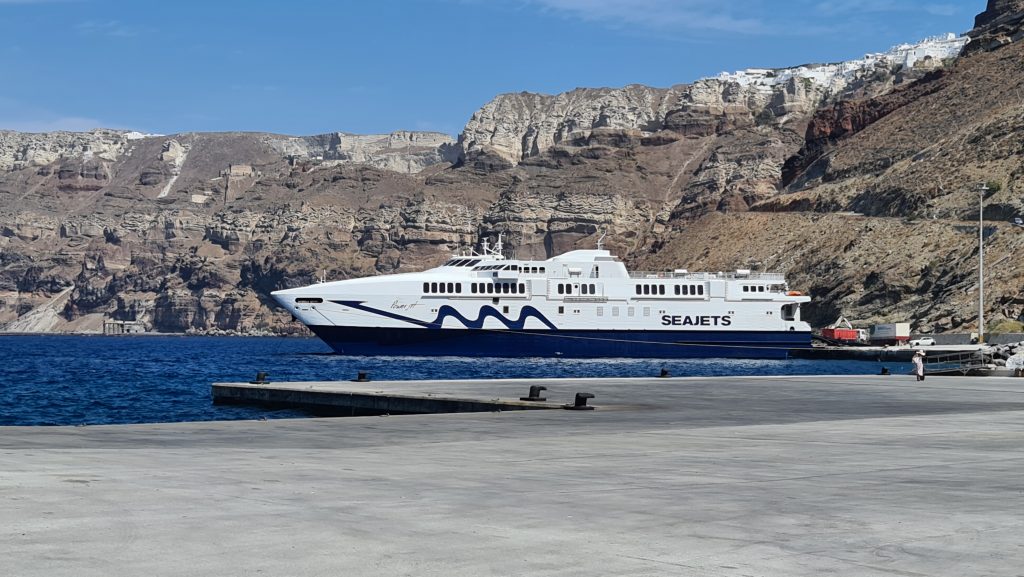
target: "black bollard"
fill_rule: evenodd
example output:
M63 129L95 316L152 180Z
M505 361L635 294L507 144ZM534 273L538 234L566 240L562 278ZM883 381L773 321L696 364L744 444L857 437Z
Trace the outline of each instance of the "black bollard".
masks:
M883 375L890 375L890 371L889 368L885 367L882 367L880 373L878 374Z
M667 368L662 367L660 371L659 378L666 378L670 377L670 374Z
M368 382L371 380L366 372L360 370L357 374L357 378L352 381L354 382Z
M594 410L594 407L587 405L587 400L595 397L592 393L576 393L574 404L566 404L562 407L569 410Z
M543 386L535 385L531 385L529 392L529 396L525 397L520 397L520 400L525 401L532 401L537 402L542 401L546 401L546 397L540 397L541 391L547 390L547 388Z
M258 372L254 381L250 381L250 384L264 384L268 383L267 379L268 373L261 371Z

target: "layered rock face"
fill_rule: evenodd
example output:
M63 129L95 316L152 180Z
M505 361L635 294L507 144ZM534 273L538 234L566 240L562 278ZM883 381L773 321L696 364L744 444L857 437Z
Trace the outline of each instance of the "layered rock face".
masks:
M976 259L976 185L989 179L1001 185L986 201L986 219L1006 219L1020 210L1020 163L1022 55L1015 44L951 61L965 40L945 37L845 63L778 70L753 69L669 88L582 89L555 96L520 94L499 96L475 114L455 144L443 135L410 133L362 137L338 133L303 138L260 134L191 134L133 139L110 130L104 144L80 144L87 135L46 137L5 133L4 142L37 141L30 156L25 145L3 145L9 168L0 175L0 323L21 330L98 330L104 318L141 321L149 330L176 332L300 333L304 331L268 299L270 291L309 283L324 275L331 279L425 269L499 231L520 257L547 257L574 248L591 248L598 237L636 268L763 269L783 272L816 299L806 312L814 323L831 322L840 312L858 322L912 320L918 329L964 330L976 321L971 263ZM990 224L990 315L1011 320L1024 312L1015 254L1021 247L1016 227Z
M987 6L986 10L978 15L975 19L975 28L983 28L988 26L1001 19L1010 17L1017 13L1024 12L1024 1L1020 0L988 0Z
M267 137L267 142L277 151L293 160L313 160L331 163L352 163L365 164L392 171L410 174L419 172L430 166L441 163L451 163L458 159L454 139L445 133L397 131L389 134L375 135L358 135L339 132L305 137Z
M958 56L966 41L951 35L895 47L886 53L872 54L860 60L824 65L807 65L785 69L752 69L700 80L692 84L663 89L634 85L619 89L579 89L553 96L525 93L500 95L474 114L459 137L459 147L464 158L490 154L514 164L561 144L569 144L589 138L594 129L638 130L647 134L669 129L687 136L708 136L759 124L797 124L824 102L867 91L881 92L916 76L916 72L927 71L941 66L942 60Z
M49 166L61 159L71 158L112 162L122 155L132 142L145 136L136 132L97 129L86 133L58 132L41 134L37 133L23 133L0 130L0 171L5 172L27 168Z

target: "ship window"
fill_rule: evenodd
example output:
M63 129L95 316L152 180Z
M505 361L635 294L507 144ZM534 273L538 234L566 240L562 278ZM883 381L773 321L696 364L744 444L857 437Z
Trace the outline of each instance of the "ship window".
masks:
M564 285L562 284L558 284L557 287L557 293L561 295L562 294L564 294Z
M519 291L521 294L525 294L526 292L526 286L524 283L520 283L519 286Z
M702 285L698 285L697 288L697 294L702 295L704 294L704 286Z
M453 283L447 283L448 293L453 293L455 292Z
M541 274L545 273L545 267L540 267L539 271Z
M643 285L643 294L645 295L649 295L650 293L650 285Z
M432 293L436 293L438 292L438 288L437 283L431 283L431 291Z
M425 283L427 282L423 283L423 292L428 294L430 286L429 283Z
M302 303L305 304L313 304L322 303L324 299L317 297L301 297L295 299L295 303L298 304Z
M509 307L510 306L503 306L503 313L507 314L510 312Z
M558 309L558 314L564 314L564 306L559 306Z
M749 287L745 285L743 285L742 288L742 292L749 292Z
M470 287L472 295L477 293L477 283L471 283Z
M758 286L758 292L765 292L765 288L762 284L762 286Z
M642 293L641 285L636 285L635 288L636 294L639 295Z
M665 286L663 285L659 285L658 290L658 291L660 295L664 295L665 293Z
M651 309L648 307L644 307L643 310L643 316L645 317L649 317Z
M456 285L455 283L455 291L457 294L461 294L462 292L462 285L461 283L457 283Z
M782 306L781 311L783 320L790 321L794 321L796 317L795 313L796 309L796 306L792 304Z
M675 295L680 295L681 293L681 288L679 285L675 285L674 290Z
M588 285L584 284L580 286L581 290L581 294L586 295L589 293Z
M591 294L597 294L596 287L596 285L592 284L590 286L590 290Z

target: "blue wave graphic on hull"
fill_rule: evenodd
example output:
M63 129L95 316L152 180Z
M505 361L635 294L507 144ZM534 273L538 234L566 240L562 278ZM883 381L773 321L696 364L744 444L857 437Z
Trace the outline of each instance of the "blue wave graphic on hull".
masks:
M477 319L469 319L448 304L439 308L436 318L432 321L424 321L391 312L369 307L358 301L330 301L339 304L393 319L407 322L427 328L441 329L446 318L455 318L467 328L476 329L482 329L486 318L490 317L496 319L509 329L516 330L524 330L527 318L535 318L552 330L558 330L556 326L534 307L530 306L521 307L519 318L514 320L506 317L490 305L481 307Z

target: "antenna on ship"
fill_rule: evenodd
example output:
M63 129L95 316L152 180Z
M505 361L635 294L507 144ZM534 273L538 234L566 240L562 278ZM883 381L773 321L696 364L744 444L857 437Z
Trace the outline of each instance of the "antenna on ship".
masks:
M502 241L503 237L503 233L499 232L496 244L495 243L494 251L497 255L501 255L503 248L503 243Z
M597 241L597 250L603 250L603 243L604 239L607 235L607 230L605 229L601 231L602 233L598 240Z

